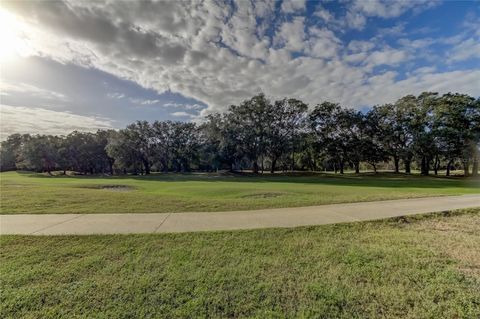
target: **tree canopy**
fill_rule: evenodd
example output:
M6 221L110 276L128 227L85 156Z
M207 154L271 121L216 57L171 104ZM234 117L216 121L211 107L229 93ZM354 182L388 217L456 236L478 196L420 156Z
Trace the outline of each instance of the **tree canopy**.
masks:
M256 173L265 170L272 172L279 170L331 170L342 173L347 168L353 168L358 174L361 165L369 165L375 171L380 163L392 163L394 171L410 173L413 167L419 169L424 176L445 168L447 176L455 168L462 168L466 175L478 173L480 138L480 100L464 94L452 93L441 95L430 92L424 92L418 96L408 95L393 103L375 106L365 113L330 102L323 102L311 107L299 100L287 98L271 102L264 94L259 94L237 105L231 105L226 113L209 115L198 123L163 121L137 121L120 130L100 130L95 133L73 132L65 136L13 134L0 144L0 167L2 171L19 169L50 172L54 170L73 171L85 174L148 174L152 171L175 172L249 169Z

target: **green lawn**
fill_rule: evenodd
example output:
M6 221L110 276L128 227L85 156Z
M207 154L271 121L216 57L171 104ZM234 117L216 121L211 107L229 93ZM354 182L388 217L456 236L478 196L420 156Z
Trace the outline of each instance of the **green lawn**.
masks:
M24 213L134 213L243 210L279 207L294 207L335 203L419 197L442 195L452 195L480 193L480 179L443 178L385 174L375 176L366 174L360 175L348 174L344 176L334 176L330 174L315 174L295 176L275 175L253 176L207 174L158 174L150 176L126 176L104 177L72 176L49 176L42 174L9 172L0 174L1 188L1 214Z
M295 318L300 317L325 318L480 318L480 208L458 212L368 222L285 229L273 229L248 231L194 233L159 235L64 236L1 236L0 265L1 300L0 318L176 318L219 317Z

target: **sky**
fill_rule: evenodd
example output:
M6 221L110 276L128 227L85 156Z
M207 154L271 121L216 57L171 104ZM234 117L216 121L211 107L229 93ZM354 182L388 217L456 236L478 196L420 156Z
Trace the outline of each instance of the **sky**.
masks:
M382 1L378 0L310 1L148 1L1 1L0 5L0 140L13 133L65 134L74 130L91 131L98 129L121 128L136 120L163 120L196 121L213 112L224 112L229 107L262 92L272 99L287 97L298 98L312 106L327 100L358 109L366 109L377 104L390 103L407 94L418 94L425 91L466 93L476 97L480 96L480 1Z

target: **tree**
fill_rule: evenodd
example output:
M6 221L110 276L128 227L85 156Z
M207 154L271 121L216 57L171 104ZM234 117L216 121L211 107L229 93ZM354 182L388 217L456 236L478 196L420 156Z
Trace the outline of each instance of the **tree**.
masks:
M173 129L172 161L175 171L180 172L190 171L191 165L197 157L199 145L198 134L198 130L195 124L191 123L174 122L172 123Z
M374 106L372 110L367 115L372 126L372 130L371 134L377 136L378 145L387 155L392 157L394 165L395 173L399 173L399 165L401 157L408 154L408 145L409 143L408 136L402 115L398 110L397 104L386 104L379 106Z
M461 163L466 175L478 173L480 141L480 99L475 99L467 95L450 93L440 96L436 93L424 92L418 96L406 95L392 104L376 106L366 114L334 103L324 102L318 105L309 113L307 105L300 100L285 98L272 103L262 93L236 106L232 105L226 113L209 115L203 124L163 121L155 121L152 125L146 121L138 121L120 130L99 131L92 133L75 131L65 136L13 134L0 144L0 170L29 169L38 171L71 170L85 174L112 173L116 171L148 174L153 170L185 172L193 169L208 170L250 168L256 173L268 167L273 174L279 166L284 170L307 169L316 170L320 163L323 167L344 173L345 165L352 167L359 173L361 163L369 163L376 172L378 163L392 159L397 173L402 159L405 166L405 172L410 173L412 167L421 169L422 174L428 175L432 168L436 175L445 166L448 176L453 166Z
M259 170L258 161L265 152L267 139L267 124L269 121L271 107L270 102L262 93L250 99L245 101L238 106L233 105L229 108L228 121L236 133L233 137L237 145L237 149L241 156L245 156L252 164L253 172L258 174ZM262 168L263 166L263 157L262 159Z
M344 135L341 131L344 127L343 123L340 127L338 120L342 112L342 110L339 104L328 102L323 102L315 107L313 111L311 112L309 120L311 128L316 137L317 147L325 152L334 162L335 172L339 169L342 175L344 172L344 167L348 157L346 153L346 144L344 138L343 140Z
M337 141L338 141L345 158L352 164L357 174L360 172L360 163L363 159L364 146L366 137L364 129L363 117L361 113L352 109L343 109L338 113L337 126L338 126L337 133L338 134Z
M131 149L131 154L137 157L138 162L142 163L144 170L145 174L150 174L152 161L154 156L154 149L155 139L152 128L147 121L138 121L134 123L127 126L126 129L122 130L122 135L127 141L126 146Z
M23 148L23 154L25 162L27 167L39 172L46 172L50 174L56 168L58 157L57 147L58 143L58 137L54 136L44 135L39 135L37 136L32 136L25 144Z
M134 174L138 174L139 160L140 156L136 148L135 141L132 140L128 131L124 129L111 134L108 139L108 143L106 147L106 151L109 157L114 158L116 163L122 168L124 173L125 173L129 170L133 171Z
M363 119L362 124L362 129L364 136L361 147L362 151L363 160L372 165L375 173L377 172L377 163L388 161L389 154L384 145L383 140L385 137L386 130L380 126L384 124L379 119L378 113L374 108L372 111L367 113ZM395 167L395 172L398 173L398 160ZM395 148L390 148L391 151L397 152L399 150ZM391 136L386 138L391 139Z
M202 135L202 157L206 162L205 166L211 165L212 168L217 169L221 168L225 164L231 172L234 170L234 166L238 158L236 139L236 133L233 127L228 120L228 115L216 113L217 114L208 115L205 123L200 128Z
M451 166L456 158L461 159L466 177L469 173L469 166L470 162L478 153L478 145L479 141L478 134L480 123L479 119L480 109L478 101L468 95L448 93L442 96L438 101L434 109L433 119L433 126L434 134L437 138L439 146L446 161L447 175L450 175ZM473 171L475 174L478 170L478 166Z
M284 126L286 130L287 137L289 140L290 151L292 156L291 160L292 162L291 171L295 170L295 159L296 145L299 144L299 138L302 134L306 132L308 116L307 112L308 110L308 106L300 100L294 99L285 99L280 102L281 108L280 114L284 120Z
M27 141L32 137L27 134L22 135L20 134L13 134L8 136L6 140L1 142L0 147L0 171L16 170L18 168L17 166L23 162L22 153L22 149Z
M394 144L392 144L395 149L393 154L398 155L403 160L405 172L407 174L411 173L411 164L414 154L413 146L414 142L414 136L412 124L413 119L415 116L417 104L416 103L416 97L412 95L408 95L395 102L393 110L387 113L388 118L386 119L392 124L394 128L392 133L391 140ZM394 157L394 160L398 160L398 157ZM388 139L385 143L389 143Z

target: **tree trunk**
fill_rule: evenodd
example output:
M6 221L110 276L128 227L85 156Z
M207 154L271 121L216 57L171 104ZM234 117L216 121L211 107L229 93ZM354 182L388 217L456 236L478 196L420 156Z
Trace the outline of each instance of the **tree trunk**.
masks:
M291 170L294 171L295 169L295 152L293 149L292 154L292 165Z
M467 161L463 161L464 172L464 176L469 176L469 162Z
M342 160L340 163L340 174L344 174L344 163Z
M145 172L146 175L150 174L150 165L148 161L149 160L145 160L143 161Z
M477 151L474 156L473 163L472 172L472 176L477 176L478 174L479 161L477 153Z
M275 158L273 160L272 158L271 167L270 173L271 171L272 175L275 171L275 168L277 159Z
M181 162L178 160L176 160L176 170L177 172L181 172L182 168Z
M405 169L405 173L408 174L412 173L411 172L411 161L409 160L404 160Z
M114 174L113 169L113 161L109 161L109 167L110 173L113 177Z
M429 171L430 159L426 156L422 156L421 167L421 174L427 176L429 175Z
M253 163L253 171L256 175L259 171L259 169L258 165L257 160L254 160Z
M450 176L451 165L453 161L454 160L450 160L447 162L446 171L446 176Z
M399 173L399 160L398 156L393 156L395 168L395 173Z
M434 165L434 174L437 175L438 175L438 171L440 167L440 159L438 155L435 156Z
M359 164L357 161L355 164L354 162L355 172L357 174L361 173L360 172L359 168Z

